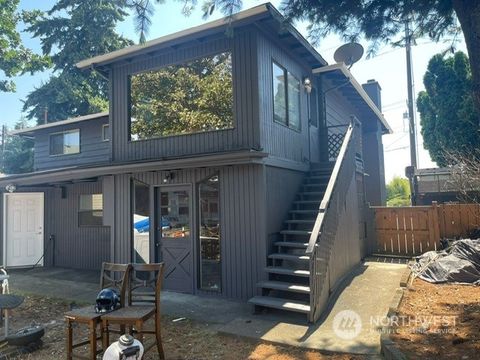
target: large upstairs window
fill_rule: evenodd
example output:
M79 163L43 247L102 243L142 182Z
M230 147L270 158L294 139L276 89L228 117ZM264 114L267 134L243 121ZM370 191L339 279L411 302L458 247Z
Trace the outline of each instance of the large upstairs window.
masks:
M153 138L211 131L233 128L233 96L232 73L232 60L231 53L226 52L197 59L186 63L168 66L160 69L131 75L129 81L130 141Z
M276 63L272 61L273 90L274 121L296 130L300 130L300 81L293 75L284 68Z
M76 129L57 133L50 134L50 155L62 155L75 154L80 152L80 130Z

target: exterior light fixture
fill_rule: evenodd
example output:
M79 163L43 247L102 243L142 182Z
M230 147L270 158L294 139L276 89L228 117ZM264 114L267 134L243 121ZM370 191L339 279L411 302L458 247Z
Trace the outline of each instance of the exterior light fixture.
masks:
M163 183L168 183L175 178L175 173L173 172L168 172L163 179Z
M8 184L5 186L5 190L9 192L10 193L12 193L16 191L16 185L14 184Z
M312 86L311 81L307 76L306 78L304 78L303 84L306 92L309 94L310 94L312 90Z

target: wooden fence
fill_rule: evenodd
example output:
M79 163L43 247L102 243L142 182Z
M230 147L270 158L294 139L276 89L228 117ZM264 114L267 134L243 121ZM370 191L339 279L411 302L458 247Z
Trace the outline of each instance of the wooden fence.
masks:
M480 227L480 204L437 204L433 202L432 206L394 207L372 207L374 212L377 243L376 253L392 255L409 256L421 254L427 251L440 249L440 238L453 238L468 237L470 231Z

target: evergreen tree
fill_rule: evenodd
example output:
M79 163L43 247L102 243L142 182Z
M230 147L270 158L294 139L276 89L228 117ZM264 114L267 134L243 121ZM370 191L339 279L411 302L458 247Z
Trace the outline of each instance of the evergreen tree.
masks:
M478 131L478 113L474 106L471 90L472 86L472 77L467 56L463 52L458 52L452 57L445 58L442 54L435 55L430 61L424 79L425 91L418 93L417 108L420 113L423 139L425 148L429 151L431 158L440 166L445 166L450 164L453 158L448 155L454 153L460 156L467 156L480 147L480 135Z
M24 12L24 20L27 25L27 31L40 40L44 54L50 56L53 63L53 75L48 81L42 84L28 95L25 101L23 110L27 112L27 119L35 119L42 124L46 112L49 122L108 109L108 81L95 72L84 72L77 69L74 65L81 60L123 48L131 44L129 40L116 33L115 26L127 16L125 2L117 0L59 0L50 10L45 13L38 11Z
M34 54L28 49L24 47L21 41L20 35L17 30L17 25L21 19L21 15L17 11L19 0L0 0L0 92L15 91L15 85L11 79L14 76L45 69L50 63L48 58Z
M33 140L31 139L18 136L12 136L7 134L4 135L5 142L0 150L0 158L2 159L0 171L7 174L16 174L30 172L33 170ZM22 117L15 125L16 130L28 127L28 123L25 118Z

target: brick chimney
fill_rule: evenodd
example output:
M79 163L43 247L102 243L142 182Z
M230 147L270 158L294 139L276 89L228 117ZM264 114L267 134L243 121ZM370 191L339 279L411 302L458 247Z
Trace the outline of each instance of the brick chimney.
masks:
M378 108L381 112L382 111L381 100L381 88L379 84L376 80L372 79L369 79L366 84L362 84L362 86L373 102Z

